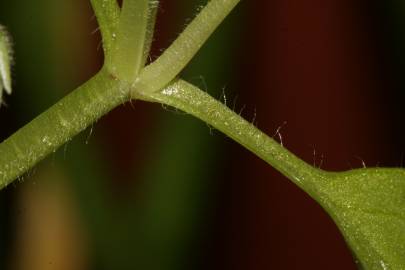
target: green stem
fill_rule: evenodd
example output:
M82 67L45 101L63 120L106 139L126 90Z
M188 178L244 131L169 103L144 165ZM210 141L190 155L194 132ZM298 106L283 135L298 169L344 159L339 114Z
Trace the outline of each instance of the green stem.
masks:
M118 27L118 23L120 14L120 8L116 0L90 0L97 19L101 33L105 58L105 64L110 67L112 64L111 52L113 48L116 37L116 32Z
M49 154L56 151L59 147L98 119L112 109L128 100L128 86L114 79L106 71L102 70L90 80L64 98L26 125L0 144L0 190L16 179Z
M150 92L157 91L165 86L176 77L198 51L218 26L239 2L241 0L212 0L207 4L197 16L186 28L182 33L162 55L155 61L142 70L136 82L136 88L141 89L146 92Z
M144 48L144 53L141 66L144 67L147 62L152 44L154 36L157 12L158 11L159 1L155 0L157 1L149 1L149 10L148 21L146 30L146 34Z
M149 0L124 0L120 16L116 43L114 47L113 56L114 66L113 64L112 73L119 78L129 82L133 82L137 76L142 66L145 53L145 40L147 36L147 31L149 19Z
M121 12L113 0L91 0L100 23L106 55L105 68L91 80L32 121L0 144L0 189L6 186L64 143L113 108L129 99L129 92L135 96L153 91L157 91L171 81L189 61L220 23L240 0L212 0L207 5L163 55L139 73L145 57L145 48L150 47L151 33L146 32L148 28L153 28L156 6L147 0L125 0ZM114 40L115 29L118 31L116 40ZM133 88L138 91L129 91Z
M196 87L182 80L178 80L161 91L147 94L148 95L141 97L146 100L162 103L182 110L193 115L219 130L264 160L290 179L296 184L312 196L316 196L316 187L314 183L321 180L325 177L325 172L319 169L313 167L304 162L274 140L256 128L253 124L248 122L224 105Z

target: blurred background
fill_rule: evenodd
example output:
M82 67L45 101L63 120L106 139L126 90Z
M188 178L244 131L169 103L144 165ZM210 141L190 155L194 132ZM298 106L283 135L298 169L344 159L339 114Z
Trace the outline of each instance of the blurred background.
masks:
M321 208L300 190L264 162L209 126L181 112L154 104L135 102L117 108L30 171L21 179L0 192L0 269L26 270L45 269L158 269L163 270L204 269L356 269L352 257L336 227ZM405 45L404 4L398 1L352 0L245 0L236 8L183 73L182 77L220 99L226 96L227 104L272 137L281 126L283 145L308 162L327 170L346 170L365 166L403 166L405 147L403 122L405 86ZM7 106L0 107L1 141L96 73L103 61L97 24L88 0L16 0L0 2L0 22L8 27L15 42L14 93L6 98ZM194 0L161 0L151 59L155 59L170 44L206 1Z

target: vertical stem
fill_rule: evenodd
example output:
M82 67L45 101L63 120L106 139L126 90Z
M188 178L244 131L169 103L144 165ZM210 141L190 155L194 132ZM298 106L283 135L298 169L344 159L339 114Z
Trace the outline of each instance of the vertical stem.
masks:
M113 48L116 37L116 33L118 26L120 11L117 0L90 0L95 13L99 26L101 33L103 45L104 54L105 58L105 62L107 66L112 66L111 52Z
M143 51L144 50L143 60L142 58L141 68L142 67L144 67L146 63L149 56L154 36L157 12L159 5L159 1L149 1L149 6L148 21L146 30L146 34Z
M149 14L149 0L124 0L118 28L117 40L115 45L113 54L114 64L112 69L112 73L119 78L130 82L134 81L139 72L143 62L144 54L145 39L147 35L148 20Z

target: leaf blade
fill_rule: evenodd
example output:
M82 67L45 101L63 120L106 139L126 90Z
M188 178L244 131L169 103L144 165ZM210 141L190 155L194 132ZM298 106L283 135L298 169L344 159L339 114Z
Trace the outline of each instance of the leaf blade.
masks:
M339 173L333 173L327 182L320 185L320 202L330 214L342 232L345 238L362 265L363 269L402 269L405 265L405 170L397 168L368 168Z

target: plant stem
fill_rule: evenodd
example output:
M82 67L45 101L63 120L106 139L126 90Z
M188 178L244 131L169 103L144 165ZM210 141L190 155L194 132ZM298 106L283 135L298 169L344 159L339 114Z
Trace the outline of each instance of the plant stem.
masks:
M31 168L48 154L55 151L63 144L113 108L130 99L129 92L135 96L150 92L157 91L174 79L222 21L240 0L211 0L195 19L189 25L176 41L154 62L145 68L139 73L145 58L145 49L149 48L152 36L147 30L153 28L156 6L147 0L125 0L121 12L114 0L91 0L98 18L102 32L106 59L103 70L92 79L71 94L60 101L0 144L0 189L6 186L18 177ZM118 37L114 40L115 29Z
M141 98L150 101L162 103L182 110L193 115L219 130L264 160L290 179L313 197L317 195L315 182L318 182L325 178L326 172L311 166L304 162L274 140L256 128L253 124L246 121L242 117L231 110L225 105L210 96L196 87L182 80L177 80L161 91L147 94Z
M186 28L182 33L162 55L155 61L142 70L136 83L136 88L146 92L153 92L163 88L174 79L189 62L202 46L218 26L239 2L241 0L211 0L202 10L197 16Z
M0 144L0 189L4 188L16 178L20 176L49 154L56 151L59 147L109 111L113 108L127 101L128 99L128 86L113 78L103 69L96 75L87 82L57 103L26 125Z
M119 21L119 23L116 43L114 44L113 59L114 63L111 72L117 77L128 82L133 82L137 76L142 66L145 53L145 40L147 36L147 31L149 19L149 0L124 0Z
M108 67L112 65L111 53L116 37L116 33L118 26L119 19L120 13L120 8L116 0L90 0L97 19L101 33L102 39L105 58L105 63Z
M143 68L147 62L152 44L154 36L155 26L156 22L156 18L159 5L159 1L155 0L156 1L149 1L149 8L148 21L146 30L146 34L144 48L144 53L141 65Z

